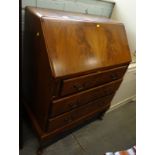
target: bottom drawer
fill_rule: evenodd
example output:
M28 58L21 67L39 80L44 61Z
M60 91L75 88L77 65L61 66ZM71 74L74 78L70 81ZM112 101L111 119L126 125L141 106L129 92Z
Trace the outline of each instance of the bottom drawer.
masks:
M78 120L80 120L86 117L86 116L104 109L108 106L110 105L110 101L112 100L113 96L114 95L108 95L110 96L103 97L96 100L90 103L83 106L81 106L81 107L66 113L58 116L54 118L50 119L49 118L48 125L48 131L52 131L56 130L60 128L62 128L67 125L71 124Z

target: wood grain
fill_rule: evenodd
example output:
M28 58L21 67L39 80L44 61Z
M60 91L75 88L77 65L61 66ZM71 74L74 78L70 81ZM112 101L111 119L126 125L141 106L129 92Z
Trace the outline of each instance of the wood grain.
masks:
M57 100L53 100L51 107L51 116L54 116L73 109L74 108L76 108L80 106L88 103L101 97L106 96L112 94L116 91L120 84L122 80L120 79L106 84L105 85L101 85L97 87L91 88L93 89L88 89L88 90L77 93L63 98Z
M64 96L79 92L85 90L101 85L105 83L110 82L114 80L120 79L124 74L126 72L127 66L122 66L124 67L118 67L117 69L113 69L105 71L99 71L95 73L90 74L82 76L80 76L73 78L65 80L63 80L62 86L60 94L62 96Z
M64 133L69 131L104 112L110 107L110 102L122 81L125 72L131 60L129 48L124 25L120 23L103 17L52 10L30 7L26 7L24 41L23 64L23 94L24 104L33 126L41 142L52 139Z
M87 71L92 69L108 67L109 66L113 66L121 63L130 62L130 54L127 40L124 27L122 24L113 24L105 22L106 23L92 23L83 21L78 22L73 20L65 20L57 19L42 17L42 22L44 34L46 41L47 50L51 64L53 67L53 73L55 77L60 77L81 72ZM97 27L98 24L101 27Z

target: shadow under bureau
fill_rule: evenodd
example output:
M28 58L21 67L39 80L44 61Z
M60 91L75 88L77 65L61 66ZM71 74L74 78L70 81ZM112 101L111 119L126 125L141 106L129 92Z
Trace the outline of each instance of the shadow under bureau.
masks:
M101 116L110 106L111 101L120 84L128 66L131 60L129 48L124 26L123 24L109 19L97 16L75 13L44 9L39 8L27 7L25 17L24 49L23 56L23 89L24 105L30 119L39 139L41 144L54 139L60 135L75 128L97 116Z

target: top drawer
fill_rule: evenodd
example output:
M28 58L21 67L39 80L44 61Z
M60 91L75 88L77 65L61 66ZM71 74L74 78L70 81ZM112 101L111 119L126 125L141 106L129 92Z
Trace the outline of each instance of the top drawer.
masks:
M74 78L65 80L63 81L62 88L60 94L61 96L65 96L71 94L88 89L105 83L122 78L127 68L127 66L123 66L116 69L111 69L107 71L104 71L91 74Z

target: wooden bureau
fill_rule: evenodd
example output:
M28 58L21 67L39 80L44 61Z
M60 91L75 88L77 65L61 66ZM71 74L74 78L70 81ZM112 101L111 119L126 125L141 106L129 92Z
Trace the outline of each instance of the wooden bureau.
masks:
M109 108L112 99L119 86L131 60L129 48L124 26L123 24L102 17L54 10L43 9L39 8L27 7L25 17L24 49L23 56L23 88L24 104L33 126L41 143L54 139L60 135L77 127L95 117L100 116Z

